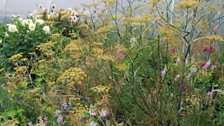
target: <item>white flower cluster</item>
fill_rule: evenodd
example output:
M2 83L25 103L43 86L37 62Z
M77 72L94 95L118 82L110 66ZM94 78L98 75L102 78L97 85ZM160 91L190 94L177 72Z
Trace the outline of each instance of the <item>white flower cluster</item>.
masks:
M18 32L17 26L13 24L8 24L8 31L12 33L14 32Z
M21 25L25 27L27 26L29 31L33 32L34 31L36 30L36 26L38 25L42 25L46 22L45 21L41 19L37 19L33 21L34 20L28 19L26 19L18 18L18 20L21 24ZM12 33L16 32L20 32L19 31L16 25L14 24L7 24L8 28L8 32ZM49 26L45 26L44 25L43 30L45 33L46 34L50 34L50 28Z
M46 34L50 34L50 27L49 26L45 26L44 25L43 30L45 33Z
M36 24L32 23L30 23L28 27L30 31L35 31L36 27Z
M45 23L44 20L40 19L38 19L37 18L36 23L41 25Z

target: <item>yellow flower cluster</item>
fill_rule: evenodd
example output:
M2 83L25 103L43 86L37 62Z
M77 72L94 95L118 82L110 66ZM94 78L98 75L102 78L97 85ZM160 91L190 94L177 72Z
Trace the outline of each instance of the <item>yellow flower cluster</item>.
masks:
M34 52L29 52L31 53L27 53L32 56L36 56L37 54Z
M71 68L67 70L57 79L57 82L64 83L69 84L67 85L80 84L78 85L82 84L82 82L86 76L86 75L81 69L77 68Z
M125 71L129 69L129 66L123 63L121 64L116 65L117 68L121 71Z
M108 31L116 26L113 25L105 25L107 26L103 26L97 30L97 33L101 34L104 33L108 32Z
M103 51L104 53L103 49L99 48L93 48L93 54L94 56L98 56L103 55Z
M77 103L75 109L75 115L79 117L81 117L84 113L88 111L88 106L84 105L80 103Z
M113 4L117 3L116 2L116 0L108 0L108 3Z
M146 21L150 20L152 17L152 15L148 14L143 14L145 15L141 15L137 17L132 18L131 20L134 21L140 21L138 22Z
M14 62L23 57L22 53L18 53L20 54L16 54L10 57L9 60L13 62Z
M71 18L72 16L76 16L74 12L73 14L73 10L68 10L70 9L66 10L57 10L58 15L59 17L58 18L64 21L68 21L70 17ZM74 23L76 23L76 20L74 20Z
M195 0L184 0L179 2L178 2L176 6L177 9L194 9L200 6L200 2L199 2Z
M104 3L108 2L110 4L115 4L116 2L116 0L102 0L99 2L104 2Z
M207 39L211 41L224 41L223 37L218 35L208 35L210 36L206 36L195 39L194 42L200 41L204 40L203 41L205 41L205 39Z
M61 35L59 34L52 34L51 38L52 37L54 39L60 38Z
M34 126L46 126L43 124L37 123L39 124L35 124Z
M137 26L142 25L142 22L148 21L152 19L152 15L148 14L143 14L145 15L141 15L136 17L133 17L127 18L123 21L127 24L129 24L133 26Z
M19 123L19 121L15 120L11 120L7 121L4 125L3 123L3 126L17 126Z
M107 93L110 89L110 87L108 86L99 85L97 86L92 88L92 92L93 91L97 93Z
M176 44L180 43L181 39L180 39L177 37L180 33L176 30L168 26L164 26L159 29L163 39L165 39L169 44L173 46L174 45L178 45Z
M223 37L218 35L211 35L207 37L209 40L218 41L224 41Z
M54 55L55 53L52 49L52 47L56 45L56 42L48 41L50 42L45 43L41 43L41 44L37 46L37 49L43 52L45 56L49 56L47 57Z
M64 50L62 51L67 52L71 55L71 57L76 59L80 57L81 53L80 50L81 48L77 45L79 44L79 40L75 40L77 41L73 41L68 44L64 49Z
M96 57L101 60L110 61L114 62L115 61L115 57L109 54L105 55L107 54L105 54L101 56Z
M194 106L198 106L200 103L200 99L194 95L190 96L192 97L188 97L187 96L186 101L189 102Z
M76 42L70 42L64 49L64 51L73 52L79 51L79 48Z
M16 72L17 73L25 73L27 71L27 67L25 66L17 66L19 67L15 67L14 69Z
M28 60L28 58L23 58L21 59L23 62L27 62Z
M128 50L124 45L120 44L116 44L115 47L116 50L121 50L119 51L126 52Z
M151 0L149 1L149 5L150 5L154 6L158 4L161 0Z

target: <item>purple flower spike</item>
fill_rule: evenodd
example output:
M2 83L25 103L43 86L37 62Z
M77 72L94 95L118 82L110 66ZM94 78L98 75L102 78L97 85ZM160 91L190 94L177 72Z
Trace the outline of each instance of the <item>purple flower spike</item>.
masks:
M63 103L62 105L63 109L67 109L68 108L68 104L67 103Z
M26 125L30 126L33 126L32 122L30 122Z
M64 124L64 120L63 117L59 117L58 116L57 121L59 124Z
M107 115L106 110L105 112L104 110L100 112L100 117L106 117Z
M44 120L47 121L48 119L48 117L46 116L44 116Z
M96 114L96 110L94 109L90 111L90 115L93 116L97 115Z
M97 126L97 123L93 122L92 123L91 121L90 126Z
M212 92L207 92L207 97L210 98L212 97Z
M40 124L44 124L44 120L40 119L39 122Z
M118 50L117 50L115 55L118 60L122 60L124 57L124 55L122 51Z

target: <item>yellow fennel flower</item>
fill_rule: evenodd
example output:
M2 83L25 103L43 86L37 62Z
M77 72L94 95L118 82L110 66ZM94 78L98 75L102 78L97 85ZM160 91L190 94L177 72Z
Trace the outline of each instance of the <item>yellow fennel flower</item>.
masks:
M14 62L19 59L23 57L22 54L23 53L18 53L20 54L16 54L10 57L9 60L13 62Z
M176 6L177 9L194 9L200 6L200 2L193 0L185 0L178 2Z

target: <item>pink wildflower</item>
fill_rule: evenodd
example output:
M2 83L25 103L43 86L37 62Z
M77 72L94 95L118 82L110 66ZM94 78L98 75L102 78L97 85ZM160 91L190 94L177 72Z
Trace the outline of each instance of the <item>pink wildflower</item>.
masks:
M171 54L175 53L175 49L174 48L170 48L170 52Z

